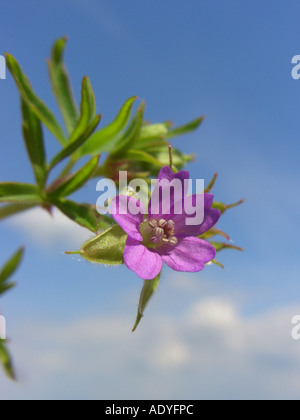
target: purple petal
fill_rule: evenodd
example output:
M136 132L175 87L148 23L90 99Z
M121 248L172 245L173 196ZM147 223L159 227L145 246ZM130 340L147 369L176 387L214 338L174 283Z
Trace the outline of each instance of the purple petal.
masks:
M189 179L189 171L181 171L175 174L168 166L164 166L161 170L158 175L158 181L154 189L149 203L148 210L149 218L153 217L158 219L163 218L167 220L173 217L176 207L175 203L179 203L181 209L182 205L182 200L185 192L184 187L184 181ZM178 187L179 191L174 194L174 186ZM173 187L168 186L173 180ZM170 211L163 211L167 207ZM164 186L163 182L167 183ZM167 193L165 195L163 191Z
M153 250L147 248L139 242L135 240L128 236L126 243L124 254L124 260L126 265L129 269L133 271L141 278L145 280L150 280L155 278L160 272L162 268L162 257Z
M201 271L204 267L205 264L215 258L216 252L214 247L209 243L205 241L198 238L191 237L188 237L181 239L168 255L163 255L162 258L165 263L171 268L176 271L187 272L194 272Z
M169 166L164 166L160 171L158 175L158 178L159 180L164 179L168 179L166 180L171 181L174 179L179 179L182 181L186 180L184 179L189 179L189 172L187 171L180 171L176 173L175 174Z
M198 236L204 233L210 229L218 222L220 215L220 211L216 209L211 208L213 201L213 194L205 194L201 195L204 200L204 219L202 223L198 225L190 225L186 224L186 218L194 217L196 213L192 214L188 214L184 211L182 215L175 215L172 219L175 224L175 236ZM191 195L193 196L185 197L185 206L188 208L192 206L195 208L196 204L196 195ZM184 205L182 209L184 210Z
M140 226L144 219L144 209L143 204L139 201L132 197L124 196L116 196L112 201L112 217L129 236L134 239L138 241L142 241L143 239L140 233ZM141 212L135 215L130 213L128 206L129 202L136 205L136 207L140 207Z

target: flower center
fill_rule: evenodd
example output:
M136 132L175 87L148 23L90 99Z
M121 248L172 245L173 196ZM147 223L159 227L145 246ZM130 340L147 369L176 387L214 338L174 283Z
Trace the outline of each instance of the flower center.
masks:
M168 244L174 246L177 244L177 239L174 235L174 231L175 223L171 220L167 221L163 219L155 220L157 219L151 219L144 222L141 226L140 230L144 240L144 244L149 247L156 247L160 245L164 245Z

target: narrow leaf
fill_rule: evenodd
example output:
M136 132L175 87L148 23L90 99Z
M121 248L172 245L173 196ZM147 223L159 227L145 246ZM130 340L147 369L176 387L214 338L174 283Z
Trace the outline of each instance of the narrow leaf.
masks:
M95 97L89 78L86 76L82 79L81 97L80 116L77 123L75 128L70 137L70 142L82 135L86 130L91 120L95 117L96 107Z
M79 204L75 202L69 200L63 199L57 199L53 200L53 204L55 204L65 215L78 224L86 228L95 233L98 229L98 225L96 217L94 215L93 211L83 204Z
M61 150L52 160L50 164L50 169L51 169L63 160L68 157L82 146L97 127L100 121L101 117L100 115L99 115L94 118L93 119L86 129L86 131L81 134L70 143Z
M67 40L66 37L64 37L57 40L54 44L52 51L51 58L48 62L48 65L50 77L54 94L56 98L64 119L67 130L69 134L73 131L77 121L78 115L68 75L65 67L64 60L64 52Z
M12 203L14 204L1 205L0 208L0 220L3 219L4 219L13 215L24 211L29 209L35 206L35 204L24 204Z
M99 158L98 156L95 156L87 162L83 167L73 174L64 178L58 183L57 181L49 187L48 191L48 196L51 201L51 197L64 197L68 196L80 188L91 178L97 167Z
M15 380L15 374L13 365L11 357L5 345L5 340L0 340L0 361L6 374L10 379Z
M145 106L144 101L137 111L131 123L127 129L124 134L115 146L113 152L112 151L113 156L119 156L125 153L130 150L139 139L140 131L142 126Z
M0 285L3 285L7 280L17 269L20 264L24 254L24 248L22 247L6 262L0 271Z
M160 274L152 280L145 280L143 286L140 296L139 304L137 314L136 320L133 328L132 331L133 332L135 331L140 321L143 316L146 306L156 290L159 284L161 274Z
M42 129L41 124L39 119L36 115L23 99L21 100L21 104L23 119L22 127L23 129L23 134L27 151L30 159L35 177L38 184L43 189L46 178L47 172L47 168L44 145Z
M29 204L29 203L33 204L37 204L41 202L41 198L39 194L38 188L34 185L21 183L8 182L0 183L0 202L9 202Z
M169 130L166 137L169 138L186 134L195 130L199 127L204 120L206 118L203 116L201 117L196 119L182 126L176 127L173 129Z
M30 106L37 116L55 136L59 140L61 144L65 144L66 142L65 134L56 120L54 116L44 103L44 102L40 100L34 92L27 77L22 71L21 67L12 55L6 53L6 60L7 66L13 77L15 81L22 99Z
M113 149L113 142L116 141L125 128L130 118L132 108L133 104L137 97L130 97L125 103L120 110L117 116L114 121L102 129L94 133L81 149L81 155L93 154L110 151Z

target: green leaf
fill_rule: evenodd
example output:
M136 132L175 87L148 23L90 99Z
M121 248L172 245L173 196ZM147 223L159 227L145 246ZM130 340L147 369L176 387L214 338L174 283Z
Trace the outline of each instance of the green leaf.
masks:
M99 158L98 156L95 156L89 160L85 165L73 174L65 177L60 180L56 180L49 188L47 192L51 202L51 197L64 197L68 196L80 188L91 178L97 167Z
M21 104L23 119L22 125L24 138L26 147L32 166L36 180L41 189L42 187L43 189L47 174L47 168L44 145L42 129L40 121L32 110L30 106L23 100L21 100Z
M218 252L224 249L231 249L236 250L243 251L243 248L230 244L221 242L210 242L214 247L216 250Z
M130 118L132 108L133 104L137 97L130 97L125 103L120 110L117 116L114 121L102 129L94 133L81 149L81 156L88 154L97 154L103 152L108 152L113 150L114 143L118 138L125 128Z
M135 116L132 120L130 125L124 134L115 146L112 155L115 156L121 156L131 149L138 140L139 139L140 131L142 126L145 106L145 103L143 102L137 111Z
M0 202L9 202L29 204L29 203L33 204L37 204L41 202L41 197L40 197L38 188L34 185L30 184L9 182L2 182L0 185Z
M135 331L140 321L143 316L146 306L156 290L159 284L161 273L152 280L144 280L144 282L140 297L137 314L136 320L133 328L132 331L133 332Z
M148 163L156 167L160 168L165 165L161 162L157 159L148 153L144 151L140 150L134 150L132 149L126 153L126 157L132 160L136 160L140 162Z
M52 160L49 167L51 169L63 160L68 157L73 153L81 146L86 142L90 135L91 135L98 125L102 116L99 115L94 118L93 119L86 129L86 131L79 135L79 137L74 140L62 149Z
M15 374L13 365L11 357L5 345L5 340L0 340L0 360L6 374L10 379L15 380Z
M34 207L36 205L34 204L26 204L12 203L14 204L1 205L0 208L0 220L3 219L4 219L13 215L24 211Z
M86 228L95 233L98 229L98 223L96 218L92 210L87 206L83 204L79 204L70 200L62 199L53 199L52 201L65 215L78 224Z
M239 201L232 204L227 204L219 202L213 202L212 207L212 208L220 210L221 214L222 214L227 210L231 208L235 207L243 203L244 203L244 199L239 200Z
M48 65L50 77L54 94L60 107L67 130L69 134L73 131L77 121L78 114L72 91L69 79L64 62L64 52L67 40L65 36L57 40L54 44L50 60L48 60Z
M166 123L161 123L145 125L142 127L139 140L140 142L147 141L150 139L165 138L168 132L170 126L170 122L164 122Z
M44 102L40 100L34 92L27 77L22 71L21 67L12 55L6 53L6 60L7 66L13 77L15 81L22 99L27 103L38 117L62 144L66 143L65 135L63 131L52 113L47 107Z
M124 249L127 237L127 234L123 231L119 225L114 225L108 229L88 241L82 246L80 251L71 252L67 252L67 254L74 254L79 253L83 257L89 261L95 263L110 265L119 265L124 263L123 257Z
M24 248L22 247L5 263L0 272L0 293L2 293L1 291L1 287L3 286L7 287L7 281L11 276L17 269L20 264L24 254ZM11 287L13 286L8 286Z
M173 129L169 130L166 137L169 138L186 134L195 130L199 127L204 120L206 118L203 116L201 117L196 119L182 126L176 127Z
M82 80L81 97L80 116L77 123L75 128L70 137L70 142L82 135L87 129L89 123L95 116L96 108L95 96L89 79L86 75Z

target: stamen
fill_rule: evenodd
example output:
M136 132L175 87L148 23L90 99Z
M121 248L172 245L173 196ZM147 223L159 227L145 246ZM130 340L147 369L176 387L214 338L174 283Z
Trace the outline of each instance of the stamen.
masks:
M164 228L167 224L167 221L163 219L160 219L158 223L158 227L159 226Z
M151 227L154 228L157 226L157 221L154 219L153 219L148 222Z
M175 223L171 220L166 221L165 219L155 220L156 219L152 219L148 221L149 226L152 228L152 235L151 240L154 244L158 245L159 244L168 244L174 246L176 245L178 241L174 234Z
M174 237L169 238L169 240L168 240L171 245L174 246L176 245L178 241L176 237L172 236Z
M157 237L162 238L164 235L164 229L159 227L155 227L153 231L153 232L156 238Z

